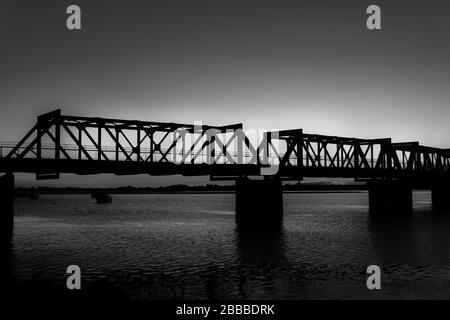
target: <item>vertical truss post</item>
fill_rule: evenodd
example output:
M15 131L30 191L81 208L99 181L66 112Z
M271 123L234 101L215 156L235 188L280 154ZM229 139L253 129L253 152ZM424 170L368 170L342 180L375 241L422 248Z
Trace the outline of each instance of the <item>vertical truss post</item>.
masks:
M97 160L99 161L101 160L101 156L102 140L102 124L99 120L97 124L98 125L98 129L97 146Z
M387 163L386 168L388 172L387 175L388 178L390 178L392 173L391 174L392 166L392 155L393 149L391 143L391 139L387 139L385 143L384 142L385 147L385 151L386 163Z
M82 131L79 124L78 126L77 124L78 134L78 143L79 141L78 150L78 160L79 160L83 159L81 158L82 152ZM69 128L68 130L70 130Z
M298 157L297 161L297 165L300 170L303 166L303 130L301 129L299 129L296 135L295 140L296 138L297 153L297 157Z
M61 144L61 127L60 129L61 124L61 120L60 116L56 116L54 120L55 128L55 159L58 160L60 159L60 150L62 149Z
M137 134L136 138L137 142L135 149L135 151L137 155L137 161L139 162L141 159L140 149L141 141L141 128L139 124L137 127Z
M210 159L211 160L207 162L210 164L214 164L215 156L215 135L216 134L212 135L211 140L209 141L209 145L210 153L209 151L208 156Z
M341 151L342 145L341 147L341 142L337 142L336 145L336 162L337 168L340 168L341 166L340 159Z
M371 158L371 169L375 168L374 167L374 145L372 144L368 147L370 148Z
M115 153L116 161L119 161L119 142L118 144L119 138L119 133L118 128L115 128L116 139L115 148Z
M359 153L359 145L357 141L354 141L353 145L354 159L354 165L355 169L359 169L360 168Z
M150 136L150 154L149 156L150 162L153 162L154 145L154 134L153 129L150 133L149 138Z

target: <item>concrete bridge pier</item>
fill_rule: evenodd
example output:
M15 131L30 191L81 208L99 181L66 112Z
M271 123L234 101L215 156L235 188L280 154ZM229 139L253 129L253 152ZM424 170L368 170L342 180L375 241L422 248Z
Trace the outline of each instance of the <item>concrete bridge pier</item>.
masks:
M11 173L6 173L5 175L0 177L0 230L2 238L10 239L12 235L13 231L14 205L14 175Z
M282 184L280 179L271 177L268 177L262 180L251 180L246 177L243 177L236 180L235 202L236 214L236 222L240 225L250 225L275 226L281 224L283 215L283 201Z
M433 209L450 209L450 185L441 181L438 181L433 183L431 188L432 196L432 203Z
M369 183L369 208L371 212L389 212L395 214L412 212L413 205L412 196L412 186L405 181L395 180L374 180Z

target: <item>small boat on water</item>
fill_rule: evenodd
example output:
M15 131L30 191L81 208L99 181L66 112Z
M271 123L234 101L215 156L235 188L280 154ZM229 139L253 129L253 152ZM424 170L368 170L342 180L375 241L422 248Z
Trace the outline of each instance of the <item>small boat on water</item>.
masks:
M104 193L98 192L100 193L95 193L91 194L91 197L96 199L97 203L108 203L112 202L112 198L109 194L105 193Z

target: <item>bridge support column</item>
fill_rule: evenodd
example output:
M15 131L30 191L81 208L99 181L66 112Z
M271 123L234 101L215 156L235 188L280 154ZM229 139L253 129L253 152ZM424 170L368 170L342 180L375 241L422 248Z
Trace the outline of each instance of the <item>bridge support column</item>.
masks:
M438 182L433 183L431 190L432 194L432 204L434 209L450 209L450 184L446 183L440 181Z
M369 207L371 212L389 212L394 214L401 213L408 213L412 212L413 205L412 196L412 186L406 182L397 180L384 180L382 181L372 181L369 185Z
M10 239L12 235L13 230L14 204L14 176L12 173L8 173L0 178L0 227L1 237L5 238Z
M281 180L277 178L267 178L263 180L250 180L247 178L241 178L236 181L236 222L241 225L275 225L282 222L283 210L283 197Z

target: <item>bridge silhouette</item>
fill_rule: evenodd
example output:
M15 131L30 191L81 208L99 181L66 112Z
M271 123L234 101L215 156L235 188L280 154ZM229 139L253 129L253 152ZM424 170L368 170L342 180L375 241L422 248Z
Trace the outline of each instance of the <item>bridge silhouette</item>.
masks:
M147 174L152 175L163 175L210 176L210 180L236 180L236 218L245 220L257 221L282 217L282 180L301 180L305 177L338 177L366 180L369 191L369 206L371 210L392 209L406 211L412 210L412 188L431 188L433 205L439 207L448 205L450 166L450 149L435 148L421 145L417 142L393 143L390 138L364 139L321 135L304 133L302 129L266 131L253 143L240 124L221 126L157 122L62 115L60 109L36 117L38 121L18 143L0 143L0 172L6 173L2 183L2 206L6 208L12 202L10 189L14 189L14 172L36 173L36 179L56 179L62 172L82 175L108 173L119 175Z

